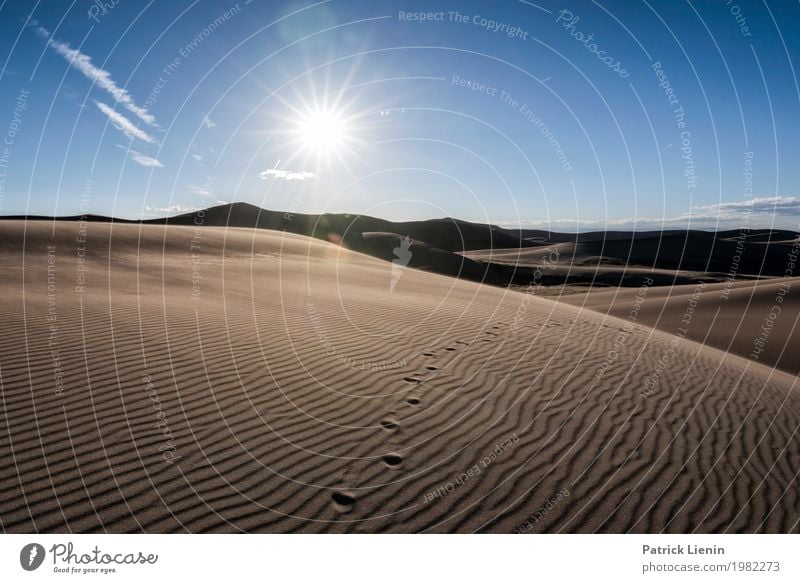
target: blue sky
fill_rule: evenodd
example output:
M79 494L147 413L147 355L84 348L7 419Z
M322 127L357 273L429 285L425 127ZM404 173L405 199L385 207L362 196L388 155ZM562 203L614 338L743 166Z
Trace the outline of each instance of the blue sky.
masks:
M800 5L791 2L681 1L429 2L331 0L327 2L221 1L119 2L32 2L13 0L0 5L0 214L93 214L148 218L235 200L290 212L351 212L402 220L450 216L469 220L560 229L684 227L797 227L800 220L800 94L794 65L800 62Z

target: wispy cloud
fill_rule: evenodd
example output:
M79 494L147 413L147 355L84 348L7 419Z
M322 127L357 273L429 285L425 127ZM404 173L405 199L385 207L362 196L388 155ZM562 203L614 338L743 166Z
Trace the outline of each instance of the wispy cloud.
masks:
M691 211L677 215L660 217L644 216L613 219L570 219L501 221L496 224L512 228L539 228L559 230L615 229L623 229L698 228L716 228L727 229L745 226L753 228L763 228L770 227L800 230L800 197L774 196L772 197L756 197L751 199L695 206Z
M163 164L158 160L156 159L141 153L136 150L130 148L129 146L118 144L117 147L125 152L131 160L144 167L156 167L163 168Z
M203 123L207 129L213 129L217 127L217 124L210 119L210 118L206 116L203 121Z
M158 160L149 156L140 153L134 150L129 150L129 156L133 161L142 166L147 167L154 167L163 168L163 164Z
M215 197L212 189L206 186L193 185L189 185L188 189L190 193L205 198L210 198Z
M39 35L47 41L47 45L69 62L72 67L80 72L97 86L106 91L121 105L147 124L158 127L154 116L145 109L137 105L126 89L118 86L111 77L110 72L92 65L92 58L76 49L72 49L68 44L52 38L50 32L39 25L36 29Z
M692 224L722 225L729 226L733 223L737 223L754 221L764 225L774 221L784 223L783 219L790 217L800 217L800 198L775 196L773 197L758 197L746 200L726 202L696 206L691 211L672 217L644 219L652 222L661 221L667 224L687 225ZM629 222L633 219L625 219Z
M97 106L110 120L114 126L130 138L135 138L150 144L157 144L156 140L135 125L127 118L104 103L95 101Z
M306 171L298 171L300 172L274 169L270 169L260 173L260 177L263 179L273 178L286 180L288 181L297 180L301 181L314 178L316 174Z
M203 156L198 154L192 154L191 156L195 161L199 162L203 160Z
M203 199L203 204L208 205L219 205L228 204L227 201L219 199L214 191L212 184L208 183L204 185L187 185L187 189L192 195L197 196Z
M705 206L698 209L704 211L712 216L722 216L724 217L737 216L744 214L759 214L791 216L800 216L800 198L775 196L776 197L758 197L743 201L728 202Z
M172 213L187 213L196 211L201 209L198 207L186 206L179 204L175 204L165 207L160 207L146 206L146 210L151 212Z

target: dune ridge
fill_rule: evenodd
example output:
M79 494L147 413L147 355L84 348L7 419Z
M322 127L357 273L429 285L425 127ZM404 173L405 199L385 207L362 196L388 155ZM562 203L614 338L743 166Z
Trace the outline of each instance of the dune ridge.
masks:
M468 280L502 286L525 286L535 282L550 286L564 284L639 287L647 273L657 286L725 281L735 264L736 277L749 279L782 275L787 252L800 235L792 231L772 229L745 229L714 232L693 230L637 231L604 231L569 234L533 229L511 229L452 218L394 222L361 214L331 213L316 215L263 209L249 203L235 202L168 217L137 221L92 215L63 217L58 220L128 224L168 225L267 229L314 237L393 262L392 250L385 245L393 239L408 237L416 242L420 255L412 255L411 267ZM54 217L19 216L8 219L34 221L54 221ZM558 252L559 260L543 269L543 258L551 255ZM377 232L386 235L376 240Z

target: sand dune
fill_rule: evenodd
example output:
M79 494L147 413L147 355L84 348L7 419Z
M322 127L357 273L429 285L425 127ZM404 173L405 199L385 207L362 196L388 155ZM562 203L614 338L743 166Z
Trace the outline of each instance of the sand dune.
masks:
M529 280L524 270L511 269L503 265L493 265L474 261L459 254L463 251L490 248L508 248L521 249L534 245L495 226L448 218L415 221L395 222L364 215L344 214L324 214L318 215L266 210L245 202L227 204L170 217L139 221L124 219L112 219L117 224L132 224L217 227L258 228L309 236L336 244L389 261L396 260L393 251L397 240L407 237L414 241L415 250L408 265L414 268L468 280L504 286L518 278L523 285ZM58 220L96 223L112 222L108 217L90 215L65 217ZM31 216L8 217L18 220L53 222L53 217Z
M784 276L788 255L798 235L790 231L744 230L714 233L699 231L632 232L587 233L575 235L551 233L546 237L538 237L536 246L525 248L494 248L463 252L464 256L477 261L524 268L539 267L549 261L548 272L551 277L560 276L564 283L570 283L638 286L642 283L639 272L642 267L650 270L656 279L655 285L671 285L701 281L710 282L726 280L732 273L739 279Z
M571 285L640 286L648 274L656 286L723 281L733 272L738 279L782 276L788 251L800 235L792 231L761 229L751 229L713 232L703 231L611 231L570 234L532 229L510 229L451 218L396 222L364 215L331 213L318 215L266 210L245 202L226 204L175 216L141 221L114 219L116 223L127 224L254 228L299 234L335 243L349 249L394 262L394 241L407 237L414 241L418 253L412 255L410 267L466 280L502 286L526 286L535 281L548 286ZM108 217L65 217L61 220L96 222L111 222ZM52 217L11 217L16 220L53 221ZM543 265L543 260L552 258L555 253L558 258Z
M419 240L408 238L406 242L409 252L407 257L398 257L398 250L403 244L404 237L394 233L376 232L366 232L362 234L363 241L356 246L360 251L370 255L399 265L472 281L501 285L507 283L507 278L504 273L498 271L490 264L474 261L461 255L440 249Z
M800 373L800 278L790 278L715 284L703 287L693 308L689 326L680 326L697 287L690 285L650 289L644 294L634 289L608 291L597 289L584 294L564 295L558 299L566 303L624 318L636 304L639 323L657 328L676 335L682 327L686 330L686 337L759 362L780 368L796 375Z
M519 293L397 266L317 239L263 230L88 223L84 245L78 222L1 222L0 227L0 312L4 324L0 361L3 414L0 423L0 523L6 532L256 532L800 532L797 431L800 415L797 377L636 324Z
M394 222L366 215L344 214L327 214L317 215L266 210L247 203L233 203L163 219L145 220L147 224L193 225L198 222L210 226L261 228L283 231L351 244L357 247L361 241L361 234L368 232L384 232L407 236L442 250L453 252L488 248L525 247L532 245L494 226L449 218L414 221Z

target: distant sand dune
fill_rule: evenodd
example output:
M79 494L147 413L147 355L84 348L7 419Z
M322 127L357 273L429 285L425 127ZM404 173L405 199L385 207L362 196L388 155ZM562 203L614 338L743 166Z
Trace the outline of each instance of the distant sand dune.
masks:
M5 532L513 532L800 532L798 424L800 407L797 378L726 353L644 327L559 303L406 268L390 292L393 265L319 240L264 230L88 224L85 264L79 262L78 222L0 222L0 310L4 333L0 338L0 383L4 410L0 422L0 524ZM50 276L54 287L48 298L48 245L55 245ZM82 294L75 291L84 265L86 277Z
M661 233L643 233L619 232L574 234L553 233L547 243L539 243L538 247L518 248L496 248L465 251L461 255L473 260L493 263L499 266L515 266L523 270L548 265L542 272L542 281L546 284L560 283L638 287L643 283L643 273L648 272L653 279L652 285L658 286L699 282L723 282L733 275L739 280L755 279L766 277L783 277L787 264L787 256L791 251L798 234L791 231L725 231L718 233L699 231L665 231Z
M754 354L758 362L778 367L795 375L800 374L800 278L789 278L706 285L699 296L699 301L693 312L690 325L685 327L689 338L747 358ZM692 284L672 287L656 288L648 290L638 311L638 323L658 328L672 334L677 334L695 288ZM585 294L566 295L559 298L562 302L625 318L635 304L640 291L633 289L609 291L598 289ZM774 306L781 311L770 318Z

